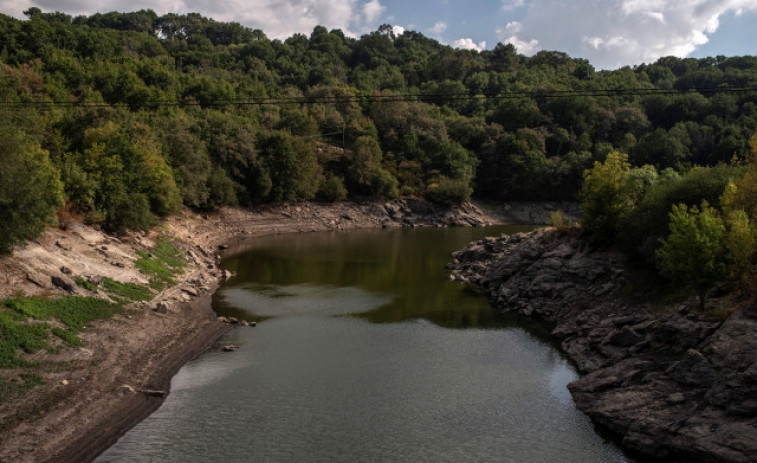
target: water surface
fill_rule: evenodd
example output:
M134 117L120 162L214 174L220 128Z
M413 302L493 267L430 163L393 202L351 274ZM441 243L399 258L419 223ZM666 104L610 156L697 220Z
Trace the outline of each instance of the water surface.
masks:
M238 274L216 293L214 305L219 314L259 321L257 328L236 328L218 344L236 343L242 347L234 353L222 353L217 346L185 366L172 381L172 391L162 407L120 439L97 462L335 462L629 462L617 448L597 435L588 418L576 409L565 385L578 376L553 348L508 319L497 315L485 298L448 279L445 267L451 252L482 236L516 230L497 228L428 229L304 234L257 239L224 260L223 266Z

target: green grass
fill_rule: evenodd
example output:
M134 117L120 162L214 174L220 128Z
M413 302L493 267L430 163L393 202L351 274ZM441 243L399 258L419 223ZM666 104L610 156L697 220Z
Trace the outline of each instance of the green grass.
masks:
M85 279L82 277L75 277L74 280L77 285L78 286L85 289L93 292L97 290L97 286L89 281Z
M162 290L166 285L172 285L176 284L174 277L182 273L186 264L186 258L182 252L167 239L161 239L157 243L149 252L141 251L136 252L141 258L135 261L135 265L140 272L151 277L150 286L154 289L158 291Z
M149 287L133 283L122 283L106 277L107 278L103 278L103 287L108 291L122 298L128 299L132 301L147 301L151 299L153 295Z
M47 347L47 341L49 337L49 325L44 323L19 323L19 317L15 314L6 310L0 310L0 368L10 368L22 366L29 366L30 363L18 357L17 352L20 349L28 353L33 353L43 348Z
M83 345L83 343L79 337L72 331L54 327L52 330L52 334L60 338L68 345L72 347L79 347Z
M2 304L26 316L39 320L48 320L55 317L73 331L78 332L88 321L109 317L120 310L117 306L108 301L102 299L87 297L66 296L61 298L53 299L30 297L11 299L4 300Z
M56 351L48 343L51 332L71 346L79 346L83 344L76 334L89 322L96 319L107 318L120 311L120 306L105 300L94 298L68 296L58 299L32 298L31 297L0 300L0 304L12 310L0 310L0 368L31 366L29 362L17 356L19 349L27 353L34 353L42 349ZM66 325L69 329L52 328L46 323L36 323L28 319L49 320L54 318Z

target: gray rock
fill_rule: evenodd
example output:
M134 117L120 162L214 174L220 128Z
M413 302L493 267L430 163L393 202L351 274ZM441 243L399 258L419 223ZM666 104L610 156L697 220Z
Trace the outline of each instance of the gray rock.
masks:
M617 331L611 334L608 340L609 343L617 346L624 347L631 347L645 339L628 326L624 326L620 331Z
M69 292L70 293L74 293L77 287L76 283L72 279L67 276L63 275L55 275L51 277L51 282L54 286Z

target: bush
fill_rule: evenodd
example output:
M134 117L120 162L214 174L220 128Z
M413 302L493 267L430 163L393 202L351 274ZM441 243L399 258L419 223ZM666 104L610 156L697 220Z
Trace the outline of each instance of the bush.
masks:
M621 221L629 211L631 207L630 198L628 194L628 173L631 169L626 153L612 152L607 157L604 163L595 162L594 167L584 172L584 182L581 190L582 204L584 213L581 221L583 229L596 241L608 243L613 242Z
M690 209L683 203L672 207L669 226L670 233L668 237L660 241L661 245L655 254L658 267L664 275L681 284L699 290L700 307L704 310L706 291L724 276L726 269L726 261L725 228L722 220L717 216L717 212L708 205L706 201L702 201L700 210L695 206Z
M667 235L672 205L682 204L693 206L700 204L702 200L719 207L721 197L730 180L739 173L736 169L726 166L718 166L713 168L695 167L682 176L661 175L657 182L648 188L642 200L622 221L620 239L624 247L631 252L637 252L647 260L651 262L662 237Z
M426 197L432 201L448 205L457 205L470 200L472 189L466 181L462 180L454 180L446 178L441 178L438 183L433 183L427 188Z
M317 199L324 201L333 202L342 200L347 197L347 191L342 178L330 172L329 172L319 186L317 194Z
M39 145L23 138L22 134L11 129L0 129L0 254L9 252L14 244L35 237L44 230L45 223L51 219L53 213L62 203L62 186L59 173L51 163L47 151L41 149Z

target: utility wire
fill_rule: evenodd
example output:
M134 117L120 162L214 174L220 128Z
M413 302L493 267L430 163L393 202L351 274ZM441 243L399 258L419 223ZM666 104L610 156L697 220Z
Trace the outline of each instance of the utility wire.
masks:
M174 101L170 100L132 100L115 103L99 102L82 102L61 100L45 101L24 101L14 102L6 101L0 102L0 107L12 108L35 107L42 109L61 107L110 107L121 104L153 107L220 106L236 105L243 106L330 104L403 102L427 101L432 102L471 101L518 99L522 98L545 99L580 97L615 97L630 96L675 95L697 93L710 95L723 93L730 94L743 94L757 91L757 86L743 86L739 87L698 87L665 89L651 88L581 90L544 90L512 91L496 94L483 94L471 95L462 93L450 94L383 94L312 97L271 97L219 100L204 102L193 100Z

